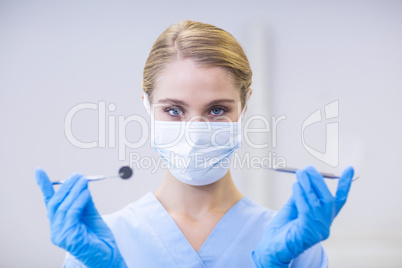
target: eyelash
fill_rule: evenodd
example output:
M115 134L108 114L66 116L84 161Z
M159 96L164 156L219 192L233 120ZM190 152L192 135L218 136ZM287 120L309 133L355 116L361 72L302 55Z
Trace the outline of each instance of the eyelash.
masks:
M180 115L181 114L177 115L170 114L170 111L176 110L180 110L182 113L182 109L179 107L175 106L172 106L164 108L164 112L168 114L169 116L174 117L179 117Z
M220 106L215 106L211 108L211 111L217 109L223 110L222 111L223 113L222 114L214 115L215 116L221 116L229 111L228 110L226 107Z
M183 114L174 115L170 113L170 111L177 110L178 110L182 113L184 113L184 109L178 106L170 106L163 109L165 113L172 117L179 117ZM222 110L222 113L217 115L211 114L213 116L221 116L228 112L228 109L226 107L220 106L215 106L210 109L211 113L212 111L213 110L218 109Z

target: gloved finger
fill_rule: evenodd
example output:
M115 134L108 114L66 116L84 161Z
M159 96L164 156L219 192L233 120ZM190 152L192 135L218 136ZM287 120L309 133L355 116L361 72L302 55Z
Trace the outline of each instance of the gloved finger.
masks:
M88 248L89 244L83 242L88 238L88 230L85 224L80 224L80 213L76 213L82 211L86 204L87 196L87 190L83 190L76 195L73 203L70 207L65 214L58 212L56 214L55 220L51 223L54 227L52 229L52 242L56 245L74 254L77 249L79 250L81 247L80 245L88 244L86 245Z
M293 220L297 218L298 214L296 205L293 197L292 195L289 199L282 207L275 216L273 220L273 222L275 222L281 225Z
M79 174L74 174L68 178L65 182L63 182L58 190L49 201L48 204L48 217L51 221L53 219L54 215L58 208L70 191L71 189L77 181L83 175Z
M333 199L333 197L326 184L323 177L315 168L311 166L307 166L305 170L309 176L311 184L315 192L319 199L321 199L326 203L332 203Z
M94 203L91 194L90 197L84 209L84 212L85 216L90 218L97 217L101 217L101 216L97 210Z
M311 184L310 178L305 170L300 170L300 169L296 171L296 175L298 183L301 187L302 188L305 195L307 204L308 204L313 207L319 207L320 205L320 201L316 193Z
M54 191L53 186L45 171L41 168L36 168L35 171L35 175L36 181L43 195L45 204L46 204L47 206L48 202L54 194Z
M299 183L294 183L292 186L292 190L293 194L292 195L295 201L296 206L298 211L298 215L299 217L303 217L307 215L311 214L311 210L310 205L306 202L307 198L303 189L300 185Z
M74 203L76 203L78 196L80 196L83 191L87 190L88 182L88 180L83 177L79 177L78 179L56 211L55 216L57 217L57 221L64 221L66 215L72 215L68 213L72 206L73 207ZM68 220L69 224L75 223L79 221L79 218L69 218Z
M335 216L337 215L345 203L349 192L353 176L354 176L354 171L353 167L349 167L344 170L339 180L335 198Z
M73 202L67 212L66 216L70 219L80 219L83 213L86 208L91 197L90 193L87 187L84 188L78 195Z
M96 233L108 236L111 232L109 228L105 222L104 223L103 219L96 208L89 190L88 188L86 191L88 195L88 199L85 206L83 211L81 212L82 216L80 216L81 220L82 223L86 225L89 229ZM105 238L106 240L109 238ZM96 219L98 220L93 220Z

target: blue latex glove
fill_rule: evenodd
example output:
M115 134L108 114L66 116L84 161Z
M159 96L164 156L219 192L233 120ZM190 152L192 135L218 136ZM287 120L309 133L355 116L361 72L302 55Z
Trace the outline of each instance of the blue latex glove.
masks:
M293 193L289 200L281 209L268 226L260 242L252 253L252 257L257 267L288 267L291 261L310 247L323 240L329 237L331 224L333 220L339 212L346 201L354 173L353 167L346 168L339 180L336 195L334 198L326 185L322 176L314 167L309 166L304 170L299 170L296 172L297 182L293 184L292 189Z
M74 174L63 183L56 193L47 175L43 170L38 168L35 172L35 176L38 184L43 194L47 209L47 213L50 223L51 239L52 243L68 251L80 261L88 267L127 267L120 253L116 244L112 233L99 214L95 207L88 189L88 180L79 174Z

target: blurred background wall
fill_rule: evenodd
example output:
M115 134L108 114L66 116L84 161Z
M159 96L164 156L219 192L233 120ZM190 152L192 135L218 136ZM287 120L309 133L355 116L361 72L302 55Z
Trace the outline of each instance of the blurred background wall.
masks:
M153 43L159 34L170 25L185 18L210 23L231 32L245 48L254 72L253 92L246 118L258 114L269 118L286 116L278 125L275 138L271 132L254 140L271 140L271 148L258 150L244 146L240 152L260 157L274 152L272 159L284 159L288 166L301 167L312 164L322 171L340 173L347 165L353 165L360 179L353 184L348 202L333 224L331 236L324 244L330 259L330 267L402 267L402 206L401 196L402 182L398 169L402 159L401 93L402 83L402 1L138 1L0 1L0 178L0 267L60 267L65 253L50 243L47 219L42 197L34 178L34 167L43 166L53 180L63 179L76 170L85 174L114 174L120 166L130 162L129 155L158 158L147 144L137 149L126 149L124 160L118 156L119 149L113 145L113 136L102 127L117 125L115 135L124 134L133 143L141 138L141 124L133 122L124 127L118 120L135 114L148 119L141 101L142 68ZM139 198L147 192L156 190L164 173L162 169L137 168L134 179L122 182L104 181L90 186L95 203L102 214L110 213ZM273 173L269 171L245 167L232 170L236 183L243 193L265 206L278 210L289 197L294 176ZM337 101L338 117L319 122L305 129L304 138L309 147L325 152L326 123L338 123L338 148L339 163L333 167L312 156L302 144L302 123L319 108L324 116L324 106ZM73 135L82 141L91 142L107 137L105 144L91 149L77 148L66 139L64 123L69 110L81 103L93 103L98 109L81 111L73 119ZM327 182L333 191L337 183Z

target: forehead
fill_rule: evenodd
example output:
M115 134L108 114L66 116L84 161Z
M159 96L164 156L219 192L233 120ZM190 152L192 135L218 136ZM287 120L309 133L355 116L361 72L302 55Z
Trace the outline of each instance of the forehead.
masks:
M234 81L228 71L221 67L202 66L198 64L193 60L189 59L175 61L167 65L158 80L153 95L154 102L161 98L178 98L180 99L188 97L195 100L199 100L207 98L231 97L235 100L240 100L240 91L235 85Z

